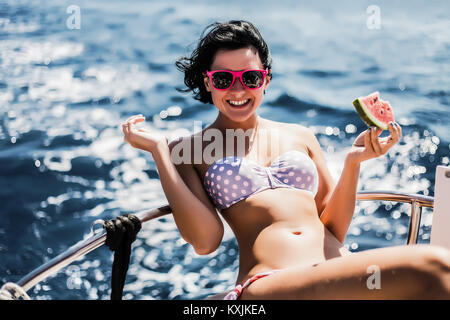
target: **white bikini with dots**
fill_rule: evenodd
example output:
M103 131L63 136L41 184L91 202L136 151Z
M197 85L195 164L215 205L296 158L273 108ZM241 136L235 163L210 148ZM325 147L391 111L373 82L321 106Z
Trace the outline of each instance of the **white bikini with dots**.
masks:
M271 188L287 187L301 189L311 192L315 196L318 190L318 174L316 166L310 157L304 153L296 150L292 150L281 155L268 167L263 167L249 159L233 156L224 158L213 163L205 174L204 183L205 188L218 209L225 209L255 193Z

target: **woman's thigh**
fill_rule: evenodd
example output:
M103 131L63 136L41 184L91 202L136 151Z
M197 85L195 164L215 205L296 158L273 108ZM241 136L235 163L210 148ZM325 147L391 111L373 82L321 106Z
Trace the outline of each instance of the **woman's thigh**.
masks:
M347 256L331 259L314 266L306 267L291 267L257 280L244 290L241 299L404 299L413 298L420 299L445 297L450 286L449 270L450 266L450 253L447 249L425 245L413 245L376 249L359 252ZM446 281L446 288L442 288L441 281Z

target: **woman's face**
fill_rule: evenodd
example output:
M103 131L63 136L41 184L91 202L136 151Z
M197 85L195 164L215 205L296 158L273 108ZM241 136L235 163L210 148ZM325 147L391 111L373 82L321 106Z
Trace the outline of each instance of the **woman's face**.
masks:
M237 78L232 87L227 90L217 90L211 85L209 77L205 76L204 81L207 91L211 92L213 102L216 107L224 115L231 120L237 122L243 122L253 115L263 100L263 92L268 86L270 79L266 75L265 82L260 88L251 90L244 87ZM241 71L247 69L264 69L258 53L253 47L233 50L218 50L209 71L220 70ZM245 105L241 106L233 105L232 102L240 102L244 101L248 101Z

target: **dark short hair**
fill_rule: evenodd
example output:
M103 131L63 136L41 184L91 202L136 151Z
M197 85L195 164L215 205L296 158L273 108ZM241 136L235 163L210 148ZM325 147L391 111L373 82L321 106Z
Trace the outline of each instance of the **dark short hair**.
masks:
M264 69L270 69L272 64L272 60L269 48L257 28L251 22L240 20L233 20L223 23L216 22L207 26L202 33L196 49L192 53L190 57L182 57L177 60L175 64L178 70L184 73L184 82L187 87L186 89L176 88L180 92L188 92L192 91L194 94L194 99L198 100L204 103L213 103L211 93L206 90L203 79L204 77L203 73L210 69L213 60L217 51L221 49L230 50L253 47L257 50ZM267 76L272 77L271 73Z

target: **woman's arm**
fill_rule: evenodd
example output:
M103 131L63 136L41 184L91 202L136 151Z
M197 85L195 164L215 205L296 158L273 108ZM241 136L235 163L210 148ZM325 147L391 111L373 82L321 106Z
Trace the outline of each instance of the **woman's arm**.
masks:
M360 169L360 164L352 161L347 156L341 176L324 210L320 216L320 219L326 228L343 244L344 241L353 216L356 202L356 197L357 187Z
M332 232L339 241L343 243L352 220L356 201L356 194L361 162L386 154L388 150L400 140L402 134L401 128L396 122L389 126L390 136L382 138L378 138L382 131L371 128L361 133L356 139L351 149L346 158L341 176L336 186L332 187L332 183L329 177L329 173L323 153L317 140L313 133L309 130L310 140L311 142L309 146L312 158L316 164L319 172L319 191L316 197L316 201L320 218L325 227Z
M208 254L216 250L220 244L223 236L224 231L223 224L215 209L207 197L200 180L192 164L182 164L175 166L171 160L170 153L170 149L168 145L161 144L152 154L158 169L158 171L163 189L172 211L178 229L183 238L192 245L198 254Z
M217 249L222 239L224 230L223 224L214 207L207 197L200 180L192 164L182 164L175 166L171 159L171 149L180 141L172 142L169 147L166 137L157 137L153 134L143 129L135 130L133 125L144 120L142 117L131 117L124 125L125 141L129 142L132 146L149 152L152 154L157 167L162 187L172 211L173 216L178 229L181 235L186 241L192 245L198 254L208 254Z

